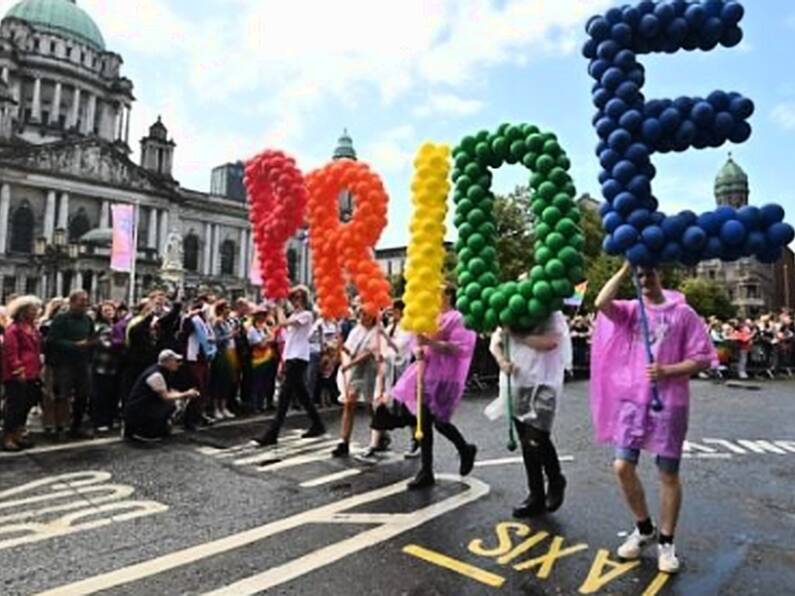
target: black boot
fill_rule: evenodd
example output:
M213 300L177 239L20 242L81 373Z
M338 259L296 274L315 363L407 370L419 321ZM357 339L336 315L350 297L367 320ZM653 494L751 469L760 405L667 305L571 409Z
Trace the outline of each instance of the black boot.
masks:
M348 457L349 453L349 446L347 442L341 441L335 448L331 453L332 457L337 458Z
M535 497L531 495L519 506L513 510L513 516L516 518L524 518L535 517L544 514L546 510L544 499L542 498Z
M408 482L407 487L410 490L419 490L433 486L435 483L435 479L432 471L422 468L415 477L415 478Z
M318 425L316 424L311 427L305 432L301 435L303 439L304 438L312 438L319 437L323 436L326 432L325 428L322 424Z
M268 431L260 437L254 439L261 447L276 445L278 440L277 434L270 431Z
M551 512L555 512L563 505L565 489L567 483L564 476L560 475L559 477L549 480L547 489L546 506L547 511Z
M460 468L459 473L461 477L469 475L474 467L477 451L477 446L473 444L468 444L462 451L460 454Z

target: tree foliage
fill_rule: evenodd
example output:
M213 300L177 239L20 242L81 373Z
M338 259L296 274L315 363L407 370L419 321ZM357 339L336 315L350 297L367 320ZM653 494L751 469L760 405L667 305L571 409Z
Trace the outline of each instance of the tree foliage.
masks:
M527 187L517 186L514 191L506 195L495 195L493 210L497 237L495 246L497 253L501 276L501 281L508 281L517 279L521 274L529 272L533 265L533 255L532 212L530 208L530 193Z
M691 277L683 280L678 288L685 294L688 304L692 307L703 317L709 317L714 316L726 320L737 316L737 307L733 305L724 286L713 280L695 277Z

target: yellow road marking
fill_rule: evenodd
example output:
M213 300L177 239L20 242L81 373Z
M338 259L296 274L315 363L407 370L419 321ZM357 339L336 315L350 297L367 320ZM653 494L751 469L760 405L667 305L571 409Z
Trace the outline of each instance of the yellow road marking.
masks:
M643 593L642 596L656 596L660 590L664 587L671 575L664 573L660 572L655 578L649 585Z
M452 571L480 582L491 587L499 588L505 583L505 578L482 569L420 546L411 544L403 548L403 552Z

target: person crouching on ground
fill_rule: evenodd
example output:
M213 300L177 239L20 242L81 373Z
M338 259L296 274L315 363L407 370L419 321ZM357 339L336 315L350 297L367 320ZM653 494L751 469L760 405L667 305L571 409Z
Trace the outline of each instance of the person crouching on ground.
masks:
M25 428L30 410L41 398L41 339L35 323L42 304L35 296L22 296L8 304L7 315L12 322L5 332L2 354L2 367L5 390L4 434L2 444L4 450L14 452L34 446L27 437Z
M563 503L566 480L562 473L557 452L551 438L551 432L559 400L563 394L565 370L572 367L572 345L567 322L562 313L557 310L546 320L531 330L523 330L499 328L492 334L490 350L500 368L500 398L487 407L486 415L494 420L506 412L505 399L512 399L513 422L519 436L529 493L527 499L512 512L516 518L530 517L558 510ZM546 473L547 485L545 490L544 473Z
M674 535L683 497L679 469L689 416L689 380L691 376L707 369L717 357L706 329L698 315L686 302L681 293L662 290L658 270L648 267L639 269L638 274L648 325L654 364L649 365L638 300L615 300L619 288L632 269L630 263L626 263L606 284L597 297L595 305L600 312L592 348L590 395L592 415L598 441L612 444L615 449L614 470L625 499L635 518L636 528L617 551L619 556L629 560L638 559L643 549L654 541L657 531L651 520L643 488L636 471L641 449L655 454L661 487L661 513L659 530L658 567L661 572L676 573L680 565L674 547ZM664 409L658 412L651 409L653 385L655 382Z
M194 388L183 391L177 391L171 388L171 380L181 365L182 357L172 350L164 350L159 354L157 364L149 367L138 378L134 384L126 404L124 414L124 436L129 439L143 441L159 440L170 435L172 418L177 410L177 400L199 398L200 392Z

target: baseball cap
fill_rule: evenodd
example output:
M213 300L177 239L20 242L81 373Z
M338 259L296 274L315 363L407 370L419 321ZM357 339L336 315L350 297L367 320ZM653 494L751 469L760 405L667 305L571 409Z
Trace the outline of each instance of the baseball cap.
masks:
M169 349L167 349L160 352L158 358L158 364L164 364L168 360L173 359L179 362L183 361L183 357L179 354Z

